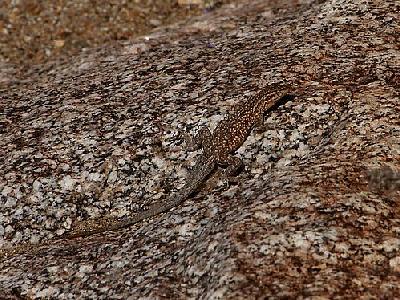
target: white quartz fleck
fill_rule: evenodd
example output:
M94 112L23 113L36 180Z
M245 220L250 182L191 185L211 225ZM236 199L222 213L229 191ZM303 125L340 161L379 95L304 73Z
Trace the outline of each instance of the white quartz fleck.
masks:
M10 186L5 186L2 191L2 195L5 196L7 196L10 192L11 194L12 188Z
M63 190L72 190L76 182L75 178L74 180L70 175L66 175L60 182L60 185Z
M79 268L79 272L82 273L89 273L93 271L93 265L89 264L83 264L85 265L81 265Z
M16 199L12 198L8 198L5 204L4 203L4 207L9 208L11 208L16 206Z

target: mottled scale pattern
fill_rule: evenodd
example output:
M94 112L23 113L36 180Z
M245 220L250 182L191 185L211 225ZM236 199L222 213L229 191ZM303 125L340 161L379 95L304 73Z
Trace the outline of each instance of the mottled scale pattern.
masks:
M262 120L263 114L274 105L287 94L287 90L279 86L272 88L265 88L255 96L251 98L238 107L230 114L218 124L212 135L212 153L218 163L224 165L226 158L239 148L247 138L255 124L260 120Z

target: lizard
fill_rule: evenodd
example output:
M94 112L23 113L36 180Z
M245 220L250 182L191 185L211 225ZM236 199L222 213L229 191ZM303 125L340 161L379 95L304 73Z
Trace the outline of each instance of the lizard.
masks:
M217 166L226 167L224 174L227 178L233 175L243 166L242 160L232 154L242 145L249 135L254 126L263 122L264 113L274 107L282 101L291 99L294 97L288 94L288 89L284 89L280 86L273 87L269 86L263 88L260 92L240 105L219 122L212 134L208 127L202 127L196 136L192 139L195 143L195 149L202 148L203 152L195 164L184 185L177 193L172 195L165 201L158 202L150 206L148 209L131 216L120 219L107 218L102 220L104 222L93 221L99 224L92 223L91 230L86 230L88 223L84 223L74 229L72 233L67 235L67 238L80 237L106 231L114 231L124 227L128 227L143 220L160 214L178 206L197 191Z
M113 218L104 218L83 222L74 228L72 232L61 237L69 239L79 237L83 237L102 232L109 231L113 231L130 226L143 220L160 214L180 205L193 194L194 194L216 168L220 166L225 168L224 173L227 177L231 176L237 172L243 164L240 158L234 156L235 151L239 149L249 135L254 126L263 122L264 114L281 103L293 99L293 95L288 94L288 89L280 85L269 85L265 87L253 97L251 97L239 105L217 124L217 125L212 133L208 127L202 127L194 138L196 148L202 148L203 152L198 159L189 174L183 187L175 194L169 197L164 201L158 202L152 205L148 209L135 214L121 219ZM8 252L0 249L0 257L6 256L12 252L13 254L24 252L21 245L20 250L16 248Z

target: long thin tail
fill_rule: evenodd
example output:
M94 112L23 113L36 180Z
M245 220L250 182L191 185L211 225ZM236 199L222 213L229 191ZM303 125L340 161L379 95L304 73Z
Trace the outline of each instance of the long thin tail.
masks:
M202 161L201 159L196 165L183 188L176 193L168 197L168 199L164 201L158 202L152 205L146 210L142 211L130 216L120 219L110 217L100 218L83 222L77 225L75 229L70 233L62 237L69 238L82 237L106 231L113 231L130 226L143 220L157 215L178 206L194 193L215 168L215 164L210 160Z
M129 216L123 219L120 219L108 217L85 221L81 223L70 233L62 236L61 239L68 239L87 236L107 231L113 231L130 226L143 220L157 215L178 206L197 190L201 184L211 173L214 169L215 165L210 159L203 164L201 163L196 164L196 168L183 188L178 193L171 196L164 202L159 202L150 206L147 210L138 213L132 216ZM0 249L0 261L5 258L19 254L29 252L30 255L34 255L40 252L42 248L47 247L51 244L56 243L60 240L54 240L37 245L22 245L7 249Z

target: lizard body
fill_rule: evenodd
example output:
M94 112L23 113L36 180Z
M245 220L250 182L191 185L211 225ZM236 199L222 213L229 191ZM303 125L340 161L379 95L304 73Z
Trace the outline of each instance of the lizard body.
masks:
M247 138L253 127L263 119L264 113L285 100L289 100L294 97L287 94L288 90L278 86L268 86L264 88L257 94L238 106L222 120L218 124L212 134L207 127L203 127L195 137L196 146L202 148L203 152L197 161L193 169L190 173L183 188L178 192L169 197L166 201L159 202L152 205L147 209L134 215L119 219L109 217L93 220L89 220L78 224L71 233L63 236L62 238L68 238L83 237L102 232L115 230L129 226L148 218L152 217L178 206L194 193L215 169L218 166L225 167L225 175L230 176L236 172L242 165L242 160L232 155L243 143ZM0 250L0 258L28 251L32 254L37 253L41 247L50 243L46 243L35 247L32 245L24 245L15 247L9 250L6 249Z

